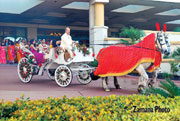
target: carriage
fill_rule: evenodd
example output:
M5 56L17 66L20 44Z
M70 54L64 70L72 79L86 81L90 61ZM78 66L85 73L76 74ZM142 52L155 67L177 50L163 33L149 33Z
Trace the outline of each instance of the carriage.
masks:
M69 55L67 51L60 48L59 47L55 48L51 48L48 53L45 54L45 62L40 65L37 64L36 59L32 52L21 43L20 47L23 53L24 57L19 61L17 69L20 80L24 83L27 83L31 81L33 76L36 75L41 75L41 76L46 72L48 76L51 80L55 80L57 84L61 87L66 87L71 84L72 81L74 76L76 76L78 81L82 84L87 84L91 82L92 80L90 76L90 74L93 70L94 69L87 64L91 62L95 60L94 59L93 48L79 47L78 48L77 43L73 44L73 48L74 58L70 60L69 59ZM54 55L57 54L57 56Z

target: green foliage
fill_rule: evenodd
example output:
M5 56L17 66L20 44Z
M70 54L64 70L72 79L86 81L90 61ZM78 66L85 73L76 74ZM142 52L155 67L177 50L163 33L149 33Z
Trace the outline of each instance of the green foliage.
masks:
M147 95L152 94L160 94L160 95L165 97L165 98L169 97L173 98L177 96L180 96L180 91L178 86L173 82L169 79L166 79L166 82L160 81L160 85L158 86L161 88L157 88L153 87L148 89L146 89L144 93Z
M174 51L170 56L168 56L164 55L163 57L164 59L169 58L174 58L176 60L180 60L180 47L179 47L175 50ZM174 74L179 71L178 62L170 62L171 68L171 72Z
M170 62L171 68L171 72L174 74L179 71L178 64L177 62Z
M164 60L166 58L173 58L177 60L180 60L180 47L177 47L176 51L175 49L173 53L172 51L172 54L169 56L165 55L163 56Z
M161 73L163 78L173 79L171 78L173 78L173 75L168 73Z
M129 45L133 44L133 43L123 39L121 39L121 43L124 44Z
M171 56L172 57L174 58L178 56L180 57L180 47L179 47L175 50L174 51Z
M180 27L176 27L174 30L174 32L180 32Z
M159 95L136 95L122 96L124 95L119 96L111 95L112 96L98 97L84 97L68 98L64 96L63 98L52 98L37 100L24 100L24 98L22 95L22 100L17 100L13 102L5 101L0 101L0 109L8 108L8 112L0 110L1 115L0 120L3 121L42 121L99 121L147 121L151 120L153 121L157 120L168 121L179 121L180 119L179 115L180 111L180 97L170 98L165 98ZM169 108L170 112L163 113L158 111L153 113L145 112L137 112L139 113L134 112L134 106L137 106L137 108L154 108L155 106L159 106L162 108ZM16 109L12 108L16 107Z
M88 65L92 67L97 67L98 66L98 62L95 58L94 61L89 63Z
M167 59L171 57L166 55L165 55L164 54L163 59Z
M130 28L126 28L128 27L123 28L121 33L120 34L121 37L126 37L131 39L131 42L128 44L135 44L139 39L140 41L140 38L144 36L144 32L143 31L139 29L135 29L135 28L131 26Z

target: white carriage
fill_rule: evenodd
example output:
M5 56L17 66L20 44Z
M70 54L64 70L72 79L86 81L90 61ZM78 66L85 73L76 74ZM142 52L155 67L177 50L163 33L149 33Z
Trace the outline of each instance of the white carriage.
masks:
M18 72L19 77L22 82L26 83L30 82L33 76L36 75L43 75L43 74L45 70L50 79L55 80L57 84L61 87L67 87L72 82L73 76L73 75L76 76L78 81L83 84L87 84L91 82L90 72L91 73L93 68L92 68L87 64L90 62L94 61L93 53L93 49L91 48L87 48L88 54L84 54L75 44L73 44L73 53L75 54L73 59L69 60L66 59L68 59L67 55L64 53L67 53L67 51L59 48L60 47L55 48L51 48L48 54L45 54L46 62L44 63L40 66L36 64L36 59L32 52L24 46L21 43L21 50L25 53L25 57L24 57L19 61L17 70ZM58 56L56 57L55 58L55 54L56 52Z

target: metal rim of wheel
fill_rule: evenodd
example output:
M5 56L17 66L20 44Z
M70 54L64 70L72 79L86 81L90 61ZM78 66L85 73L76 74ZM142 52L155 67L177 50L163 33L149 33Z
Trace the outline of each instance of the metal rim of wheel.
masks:
M32 68L30 63L29 63L27 58L21 58L20 62L19 60L17 71L18 71L18 75L20 79L23 83L27 83L31 81L33 75L32 74Z
M70 84L72 81L73 75L71 70L68 66L64 65L61 65L56 69L55 74L55 80L57 84L61 87L67 87L69 84L70 86Z
M55 80L55 76L52 75L49 71L49 69L46 69L46 72L48 76L51 80Z
M78 73L77 77L78 81L82 84L89 84L92 80L90 76L90 72L91 74L92 70L83 70L85 71L79 70ZM86 64L83 64L82 67L85 68L90 68L90 66Z

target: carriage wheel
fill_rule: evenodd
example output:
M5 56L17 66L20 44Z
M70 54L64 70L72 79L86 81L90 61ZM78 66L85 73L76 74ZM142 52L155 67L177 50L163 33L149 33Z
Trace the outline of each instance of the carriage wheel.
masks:
M17 69L20 80L24 83L27 83L31 81L33 75L32 74L32 67L30 63L29 63L27 58L21 58L21 59L18 64L18 68Z
M71 70L68 66L62 65L58 67L55 72L55 80L58 85L62 87L67 87L72 81L73 75Z
M51 80L55 80L55 79L54 75L56 75L54 73L56 72L51 70L51 69L46 69L46 72L48 76Z
M82 70L84 71L80 70L79 69L77 77L78 81L82 84L89 84L92 80L90 74L92 71L93 70ZM86 64L83 64L82 67L85 68L90 68L90 66Z

